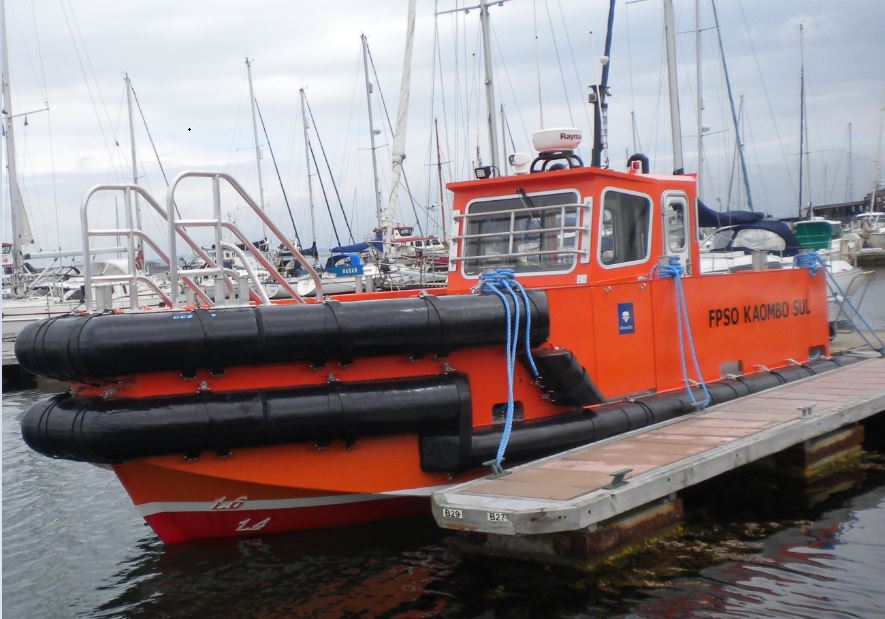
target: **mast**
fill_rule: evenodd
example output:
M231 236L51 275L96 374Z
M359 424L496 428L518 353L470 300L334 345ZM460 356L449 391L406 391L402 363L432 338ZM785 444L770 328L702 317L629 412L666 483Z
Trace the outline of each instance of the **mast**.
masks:
M846 187L845 202L850 201L854 191L853 188L853 157L852 134L852 124L850 121L848 124L848 170L846 182Z
M4 0L0 0L0 37L3 41L0 45L0 52L3 58L2 71L2 87L3 111L6 135L8 180L9 184L11 215L11 225L13 233L12 270L12 285L14 294L20 293L22 266L22 245L32 242L32 233L21 195L17 177L13 119L13 110L10 92L10 81Z
M126 86L131 152L132 174L132 183L138 185L137 163L137 159L134 126L134 119L132 103L132 88L130 79L128 73L124 73L124 81ZM143 230L138 193L135 193L134 198L135 214L136 226L138 230ZM139 236L136 240L136 254L141 256L142 264L144 258L143 239Z
M873 185L870 202L870 212L876 212L877 197L881 175L882 162L881 161L881 152L883 132L883 124L885 124L885 106L880 109L880 121L877 142L877 147L875 164Z
M800 124L799 147L799 187L798 214L800 218L802 217L803 195L803 171L805 124L804 120L805 112L805 92L804 69L804 28L802 23L799 24L800 38Z
M366 91L367 105L369 124L375 194L377 227L380 231L384 229L382 201L381 192L379 183L376 148L374 123L372 110L371 97L373 89L369 77L367 54L367 36L363 33L361 37Z
M444 244L447 242L445 206L442 171L441 152L439 139L438 120L434 117L434 125L436 137L437 163L438 182L440 202L440 219L442 234L442 240Z
M305 161L307 176L310 221L311 227L311 240L315 245L316 241L314 199L310 161L310 147L309 134L305 103L305 93L304 88L299 89L304 138Z
M397 112L397 120L393 142L392 155L392 174L387 211L385 217L385 228L384 245L385 255L392 255L394 246L394 227L396 219L397 192L403 169L402 165L405 158L405 146L407 131L408 110L410 90L411 64L413 49L415 22L415 8L416 0L409 0L408 11L406 41L401 78L400 93Z
M675 33L675 25L673 11L673 0L664 0L664 14L669 93L672 141L673 145L673 160L674 174L680 174L684 172L681 125L678 92L678 84L676 62Z
M259 206L263 212L265 209L265 202L263 182L261 171L261 153L257 123L255 99L251 68L251 61L246 57L245 62L247 69L250 97L250 103L252 118L256 158L256 162L259 192ZM262 223L262 237L266 238L266 227Z
M545 129L544 121L542 91L540 62L539 49L539 39L537 25L537 19L536 6L537 0L533 0L532 4L533 12L534 44L536 71L536 75L538 95L539 118L540 122L539 129Z
M750 211L754 211L744 152L744 146L741 138L739 120L735 108L732 89L725 56L718 16L715 0L711 0L711 4L713 11L715 26L726 85L737 143L742 176L747 199L747 206Z
M607 147L607 105L606 98L608 94L608 82L614 13L615 0L610 0L604 54L602 60L602 71L599 85L591 85L591 101L594 105L594 141L591 156L591 167L602 167L602 153ZM608 163L606 160L606 168Z
M697 184L696 193L699 200L702 196L703 162L704 158L703 147L703 121L702 71L701 50L701 31L700 0L695 0L695 20L696 24L695 37L696 73L697 103L697 154L698 158L697 177Z
M500 174L497 144L496 109L492 67L489 4L488 0L480 0L480 18L482 29L484 63L487 110L489 148L491 165L496 172Z
M502 152L501 150L503 167L502 176L509 176L507 149L506 120L504 104L500 104L501 128Z

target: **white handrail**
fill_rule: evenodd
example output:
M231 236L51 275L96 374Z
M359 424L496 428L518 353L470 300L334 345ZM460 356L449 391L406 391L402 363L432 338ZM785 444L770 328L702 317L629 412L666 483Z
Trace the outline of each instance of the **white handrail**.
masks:
M91 261L89 257L92 253L103 253L107 251L103 248L90 252L89 241L90 236L120 236L124 234L137 236L148 242L162 260L171 268L170 259L159 248L156 243L142 231L131 228L118 230L118 234L108 234L115 231L103 229L90 230L88 226L88 207L90 199L97 193L103 191L122 191L127 193L134 192L141 196L163 219L167 220L167 211L143 187L133 184L101 184L92 187L86 194L81 202L81 232L83 245L85 297L85 305L90 312L93 306L92 289L91 282L93 278L92 274ZM194 242L186 232L178 231L179 236L193 249L196 254L208 264L215 267L215 263L203 250L198 243ZM211 305L211 300L192 279L185 277L184 282L203 302ZM225 277L226 286L232 294L233 284ZM134 246L131 258L130 268L134 267ZM173 290L177 290L177 278L173 283ZM130 248L128 243L124 250L128 252Z
M300 252L266 215L245 190L232 176L226 173L205 171L184 171L175 177L167 191L167 204L170 245L170 276L173 281L177 281L178 275L176 248L174 243L175 235L179 228L175 221L174 202L175 191L182 180L189 177L210 178L213 182L214 225L216 229L216 248L221 252L221 229L225 223L221 221L219 187L220 180L225 180L240 196L265 225L292 254L314 280L316 291L315 295L317 300L323 300L321 277ZM177 300L177 289L173 286L173 301ZM296 292L293 297L296 301L304 302ZM252 251L252 243L246 243L255 256L258 252ZM292 289L283 277L284 287ZM276 273L276 269L271 268L270 273ZM181 225L187 225L185 219Z

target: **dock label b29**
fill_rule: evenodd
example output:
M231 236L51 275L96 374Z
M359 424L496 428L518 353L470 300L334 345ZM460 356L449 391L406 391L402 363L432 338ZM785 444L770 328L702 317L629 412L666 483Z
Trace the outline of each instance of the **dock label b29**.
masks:
M790 301L786 300L748 305L717 308L712 308L707 310L708 327L727 327L742 324L750 324L758 322L787 319L811 314L807 297Z

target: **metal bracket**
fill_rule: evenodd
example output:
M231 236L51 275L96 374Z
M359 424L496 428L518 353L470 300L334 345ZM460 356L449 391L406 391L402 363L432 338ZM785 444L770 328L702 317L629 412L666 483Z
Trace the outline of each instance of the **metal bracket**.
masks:
M488 466L492 469L492 474L486 477L489 479L495 479L500 477L505 476L510 474L510 472L504 471L498 462L494 459L488 461L482 462L483 466Z
M803 418L812 416L813 409L816 405L816 402L811 402L801 406L796 409L801 411Z
M605 489L615 489L623 486L629 483L629 482L625 480L625 476L634 470L631 468L624 468L611 472L612 480L609 484L603 487Z

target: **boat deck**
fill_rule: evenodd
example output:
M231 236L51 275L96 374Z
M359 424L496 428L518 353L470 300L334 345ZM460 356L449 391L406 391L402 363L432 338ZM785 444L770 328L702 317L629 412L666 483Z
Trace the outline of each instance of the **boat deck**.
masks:
M442 528L512 536L583 530L740 466L865 419L885 409L885 358L875 358L718 405L697 414L682 417L519 466L496 478L481 478L437 492L433 497L433 514ZM617 472L624 473L625 484L612 483Z

